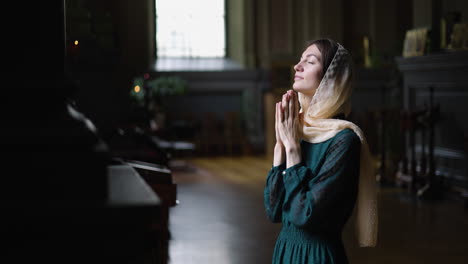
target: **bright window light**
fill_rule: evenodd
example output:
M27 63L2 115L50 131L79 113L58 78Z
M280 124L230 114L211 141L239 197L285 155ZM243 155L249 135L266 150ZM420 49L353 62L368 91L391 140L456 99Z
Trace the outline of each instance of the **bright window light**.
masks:
M224 0L205 0L201 1L187 0L155 0L156 6L156 32L157 54L158 58L170 57L183 58L213 58L225 56L225 13Z

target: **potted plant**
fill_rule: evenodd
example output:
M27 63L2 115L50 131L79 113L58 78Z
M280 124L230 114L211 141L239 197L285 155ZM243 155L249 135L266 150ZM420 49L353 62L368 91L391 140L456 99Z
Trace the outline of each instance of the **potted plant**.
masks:
M168 96L181 95L185 93L187 89L187 81L179 76L169 75L165 75L154 78L151 78L149 74L145 74L142 76L138 76L134 78L132 88L130 92L130 96L137 105L139 107L143 108L149 114L150 124L153 129L163 128L165 123L166 100ZM156 125L158 127L152 127Z

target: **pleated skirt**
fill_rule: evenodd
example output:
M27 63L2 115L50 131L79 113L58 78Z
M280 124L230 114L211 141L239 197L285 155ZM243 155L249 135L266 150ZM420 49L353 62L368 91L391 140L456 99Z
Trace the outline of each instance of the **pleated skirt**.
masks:
M272 263L275 264L348 264L346 252L342 241L341 234L332 235L328 234L322 234L312 233L304 229L297 228L291 225L292 226L283 226L277 240L273 254Z

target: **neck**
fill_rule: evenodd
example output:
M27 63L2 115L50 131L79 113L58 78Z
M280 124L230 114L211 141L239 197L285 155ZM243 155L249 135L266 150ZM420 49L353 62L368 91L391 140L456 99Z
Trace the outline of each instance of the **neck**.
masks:
M310 103L313 97L313 93L312 95L303 94L303 95L305 99L305 101Z
M304 108L301 110L305 113L306 112L313 97L313 94L311 95L306 94L302 93L301 94L303 98L303 99L302 103L305 105L301 107Z

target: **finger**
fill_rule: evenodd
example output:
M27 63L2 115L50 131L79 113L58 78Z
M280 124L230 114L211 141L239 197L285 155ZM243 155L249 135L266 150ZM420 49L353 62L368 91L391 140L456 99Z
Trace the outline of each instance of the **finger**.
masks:
M280 112L281 102L277 102L276 104L275 117L275 129L277 129L277 126L280 119L279 116Z
M292 93L290 93L290 98L289 103L290 105L289 110L290 116L292 119L295 118L295 111L294 111L296 107L295 106L295 101L294 94Z
M294 117L294 111L295 107L293 98L291 98L291 100L289 102L289 118L292 120Z
M285 93L282 97L282 108L284 109L286 107L287 99L287 93Z
M278 101L275 105L275 120L277 120L278 114Z
M284 114L282 104L282 102L278 104L278 106L279 120L277 121L282 122L284 118Z
M278 140L278 107L279 103L276 103L275 108L275 135L277 142Z
M289 108L290 102L287 100L286 99L285 106L283 109L283 116L282 120L283 120L289 117ZM286 97L287 99L287 96Z

